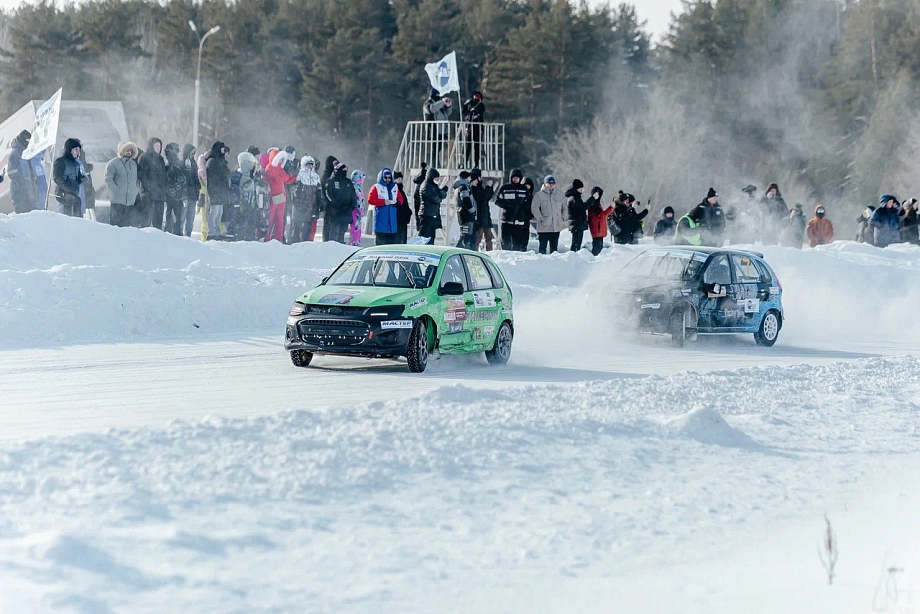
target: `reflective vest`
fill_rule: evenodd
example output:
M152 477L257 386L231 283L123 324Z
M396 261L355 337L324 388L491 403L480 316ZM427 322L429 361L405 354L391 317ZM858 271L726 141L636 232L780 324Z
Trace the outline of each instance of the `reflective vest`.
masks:
M685 219L690 230L697 229L700 225L691 218L689 212L679 220L676 226L675 235L675 242L678 244L684 243L694 246L702 246L702 240L701 235L698 230L694 233L681 234L681 224Z

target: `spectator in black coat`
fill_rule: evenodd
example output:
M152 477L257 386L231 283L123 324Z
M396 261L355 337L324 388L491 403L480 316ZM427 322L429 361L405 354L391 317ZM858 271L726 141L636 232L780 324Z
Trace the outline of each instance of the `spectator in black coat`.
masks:
M694 209L695 213L692 217L699 222L702 245L721 247L724 242L725 220L722 208L718 201L719 197L714 188L710 188L705 199ZM785 215L788 216L788 208Z
M583 182L579 179L574 179L571 187L566 192L569 228L572 235L572 239L570 250L574 252L580 251L582 247L584 232L588 230L588 206L584 201L582 195L584 188Z
M636 211L637 202L634 196L622 193L622 198L618 196L612 217L621 231L614 238L616 244L633 244L638 242L638 238L642 233L642 221L648 214L648 208L640 212Z
M185 201L188 192L187 177L182 162L179 157L179 144L170 142L165 148L166 164L166 188L165 192L166 212L165 231L177 235L183 236L186 222L185 215Z
M671 206L666 206L663 211L661 217L656 224L654 231L654 241L659 244L664 245L670 245L674 243L674 236L677 223L674 210Z
M191 236L194 224L197 207L201 194L201 184L198 177L196 157L197 152L194 146L190 144L186 144L183 148L181 164L186 180L185 211L185 222L183 233L186 236Z
M157 138L151 138L148 143L148 147L141 155L138 161L138 177L142 208L140 214L142 227L152 226L161 230L164 228L164 216L166 193L166 164L162 155L163 145L161 140Z
M66 215L76 217L82 217L82 201L80 195L80 188L85 179L79 159L82 148L80 141L74 138L69 138L65 141L62 155L53 162L52 178L56 186L55 195L62 212Z
M332 176L324 184L324 195L326 206L326 221L324 225L323 237L324 241L333 241L345 244L345 233L352 221L352 212L356 210L358 206L357 194L353 183L348 177L348 168L346 164L336 161Z
M914 198L910 198L903 204L901 214L901 222L902 242L910 243L916 245L920 245L920 233L918 233L918 201Z
M7 174L10 181L10 192L14 213L26 213L36 208L38 196L38 180L31 160L22 157L23 152L27 149L31 139L31 133L24 129L12 142L7 167Z
M478 168L474 168L470 171L471 191L477 206L476 235L475 244L477 250L484 241L486 251L492 251L494 238L490 204L494 196L494 191L491 180L487 180L483 186L482 171Z
M457 246L475 251L476 226L478 207L471 190L470 172L461 171L458 178L452 186L456 191L456 197L460 235Z
M419 235L428 239L428 244L434 245L437 229L442 228L440 208L443 200L447 195L447 188L438 186L437 180L440 176L438 170L434 168L428 168L426 178L421 190L421 221L419 229Z
M412 218L412 208L409 204L409 200L404 189L404 173L396 171L393 175L398 191L402 196L402 205L397 206L397 231L396 244L406 244L408 241L408 227Z
M206 184L209 203L208 216L208 240L222 240L221 223L224 208L231 206L230 170L228 162L229 148L222 142L218 141L213 144L207 156L206 163Z
M502 209L501 240L503 249L511 251L526 251L529 235L529 222L530 198L527 187L522 183L523 173L519 168L511 171L509 183L501 186L496 197L496 205Z

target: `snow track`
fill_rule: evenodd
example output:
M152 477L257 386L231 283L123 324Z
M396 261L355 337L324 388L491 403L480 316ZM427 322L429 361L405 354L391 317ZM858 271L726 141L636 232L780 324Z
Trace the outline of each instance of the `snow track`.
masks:
M749 338L714 338L675 351L664 338L633 338L614 330L604 304L618 267L641 247L617 247L597 259L585 254L496 254L514 290L517 334L511 366L491 369L481 357L441 359L420 377L407 374L405 364L320 357L310 370L291 367L278 336L292 300L350 252L340 245L204 244L151 231L117 229L45 213L0 219L0 612L498 611L869 612L880 567L920 565L913 525L920 498L913 495L920 456L920 328L914 325L920 296L920 248L899 247L882 250L844 243L810 251L765 249L784 286L788 320L775 349L757 348ZM836 592L827 592L815 551L824 512L833 517L845 548Z

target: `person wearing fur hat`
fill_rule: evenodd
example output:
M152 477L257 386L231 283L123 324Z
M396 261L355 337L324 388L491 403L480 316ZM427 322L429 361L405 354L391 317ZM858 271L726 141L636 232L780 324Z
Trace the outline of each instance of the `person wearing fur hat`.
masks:
M222 141L215 141L207 155L205 164L206 174L206 185L208 200L208 219L207 240L222 240L221 223L224 207L229 207L231 203L230 178L230 171L228 163L229 148Z
M136 158L138 154L138 148L134 143L128 142L120 145L118 149L116 158L109 161L106 170L105 183L109 193L110 207L110 224L119 227L128 227L135 224L134 214L136 201L139 193Z
M306 155L301 158L296 181L290 185L290 193L292 204L290 242L294 243L314 240L316 226L322 203L322 193L319 174L315 170L316 162L312 156Z
M233 202L239 207L239 223L237 231L237 239L245 241L251 241L256 240L256 234L261 218L257 203L257 190L255 178L256 161L254 155L248 151L237 154L238 167L231 175L230 182Z
M597 257L603 249L603 242L607 232L607 220L609 216L613 211L613 206L609 206L604 210L602 203L603 189L596 186L591 190L591 195L586 203L588 209L587 214L587 218L588 224L592 238L592 254Z
M264 241L276 240L283 243L284 239L285 212L287 196L285 186L291 184L297 179L296 175L289 174L285 169L285 165L291 158L290 154L282 150L270 150L268 165L264 172L264 178L269 187L269 212L268 229Z
M574 252L580 251L582 247L584 232L589 229L588 222L588 206L583 200L582 195L584 188L584 183L579 179L575 179L569 189L565 192L568 215L568 223L572 238L570 250Z
M80 187L86 179L81 169L79 158L82 148L80 141L74 138L69 138L65 141L62 155L54 161L52 178L56 185L55 196L59 205L60 211L66 215L74 217L82 217L82 202L80 196Z
M653 235L655 243L663 245L672 245L674 234L677 222L674 210L671 206L666 206L662 212L661 218L656 224Z

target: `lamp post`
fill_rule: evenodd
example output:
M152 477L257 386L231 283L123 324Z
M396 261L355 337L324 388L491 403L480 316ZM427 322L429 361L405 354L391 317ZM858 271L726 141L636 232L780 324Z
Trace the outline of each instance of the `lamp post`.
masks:
M216 33L220 30L220 26L215 26L199 37L199 44L197 68L195 84L194 116L193 131L193 145L197 153L198 148L198 141L200 110L200 78L202 54L203 46L208 37ZM198 34L198 30L196 24L191 20L189 20L189 26L194 33Z

